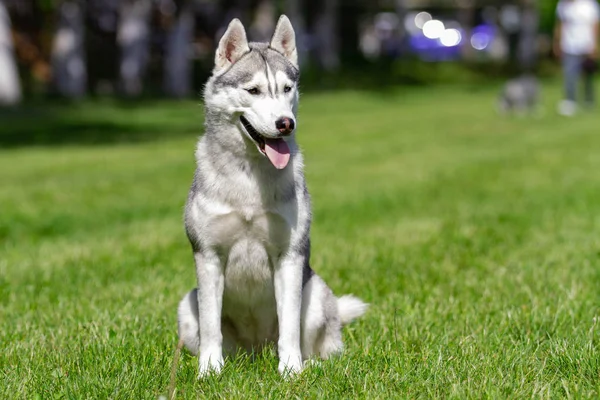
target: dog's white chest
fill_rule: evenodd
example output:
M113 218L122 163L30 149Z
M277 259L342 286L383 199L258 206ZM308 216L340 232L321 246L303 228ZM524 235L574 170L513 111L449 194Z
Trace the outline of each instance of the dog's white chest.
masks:
M273 213L232 212L214 219L209 230L223 262L224 274L223 317L228 319L236 328L242 342L249 346L257 345L266 339L274 339L277 334L277 318L273 279L274 267L281 253L288 245L291 229L288 223L280 215Z
M291 227L283 217L276 213L264 211L257 212L252 210L239 210L213 217L210 222L208 227L208 231L211 237L210 243L218 248L222 254L228 254L235 250L242 243L253 243L262 247L271 255L275 255L280 250L286 247L289 242ZM252 263L252 252L249 248L248 263Z

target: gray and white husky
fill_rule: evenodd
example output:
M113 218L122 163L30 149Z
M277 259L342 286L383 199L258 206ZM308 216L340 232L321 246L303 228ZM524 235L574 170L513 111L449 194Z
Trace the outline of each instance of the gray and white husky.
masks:
M353 296L336 297L322 279L309 267L311 207L303 171L303 159L295 140L299 74L294 30L288 18L281 15L270 43L248 43L243 25L236 18L231 22L218 45L213 73L205 88L205 132L196 149L197 167L185 210L185 227L194 252L198 287L184 296L178 307L178 326L180 342L199 358L199 376L221 371L224 354L234 354L239 350L254 351L272 343L277 343L280 374L301 372L304 362L315 356L326 358L343 350L341 327L366 312L367 305Z
M539 111L539 96L540 92L539 83L536 77L530 74L525 74L508 81L504 86L499 96L497 105L498 111L502 114L514 114L518 115L533 114Z

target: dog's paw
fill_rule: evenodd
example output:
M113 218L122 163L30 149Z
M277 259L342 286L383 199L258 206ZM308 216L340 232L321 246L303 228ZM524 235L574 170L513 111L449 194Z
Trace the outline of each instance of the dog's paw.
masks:
M302 372L303 368L303 364L301 354L296 356L290 356L280 357L279 367L278 368L279 372L282 376L286 378L290 378Z
M199 370L198 379L204 378L212 374L218 374L221 372L223 365L223 358L221 354L208 354L205 356L201 355L199 363Z

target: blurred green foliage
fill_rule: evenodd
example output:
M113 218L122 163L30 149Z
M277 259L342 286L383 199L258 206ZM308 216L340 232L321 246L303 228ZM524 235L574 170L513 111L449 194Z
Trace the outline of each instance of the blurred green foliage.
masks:
M539 0L538 5L540 13L540 31L546 33L552 33L555 21L556 9L557 3L558 5L558 0Z

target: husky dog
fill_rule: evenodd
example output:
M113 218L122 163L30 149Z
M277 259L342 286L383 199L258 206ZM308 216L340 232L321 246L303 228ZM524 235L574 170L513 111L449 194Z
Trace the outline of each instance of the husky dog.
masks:
M343 350L341 327L366 312L367 305L353 296L336 297L322 279L309 267L311 207L303 171L303 159L295 140L299 74L294 30L288 18L281 15L270 43L248 43L244 27L238 19L233 20L219 42L213 73L205 88L205 132L196 149L197 167L185 210L185 228L194 253L198 287L184 296L178 307L178 330L181 344L199 358L199 377L222 370L223 354L235 354L238 350L253 351L272 343L277 343L280 374L296 373L302 370L304 362L315 356L326 358Z
M539 93L539 84L537 79L532 75L526 74L510 80L505 84L501 92L498 103L498 109L501 114L512 113L520 115L531 114L537 110Z

